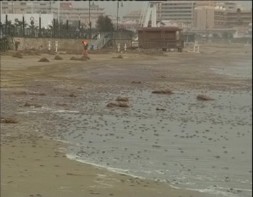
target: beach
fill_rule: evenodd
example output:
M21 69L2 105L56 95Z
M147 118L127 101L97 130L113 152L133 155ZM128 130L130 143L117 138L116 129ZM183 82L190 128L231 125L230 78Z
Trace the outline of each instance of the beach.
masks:
M10 53L1 55L1 119L14 119L14 123L1 123L1 164L2 186L1 195L5 197L40 196L54 197L61 196L95 196L140 197L144 196L157 197L175 197L250 196L252 183L251 176L251 139L252 84L251 49L244 46L202 46L199 54L189 52L177 53L148 54L133 52L124 53L120 59L117 53L91 54L88 61L74 61L69 59L74 55L62 53L63 60L54 60L54 56L49 54L25 55L20 59L12 57ZM118 96L129 97L129 108L107 108L107 104L114 101ZM174 91L172 95L154 95L151 91L167 89ZM195 98L200 94L211 96L214 100L201 102ZM47 57L51 62L37 62L42 57Z

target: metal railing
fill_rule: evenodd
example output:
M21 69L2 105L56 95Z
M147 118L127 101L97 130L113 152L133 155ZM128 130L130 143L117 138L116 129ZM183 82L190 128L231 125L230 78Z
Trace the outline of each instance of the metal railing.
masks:
M100 38L94 41L89 48L94 50L98 49L102 49L112 38L112 33L106 32L108 33L100 33Z
M0 39L0 52L2 52L6 51L10 49L10 42L8 38L7 37L3 37L1 38Z
M0 23L0 32L3 38L5 36L14 37L18 37L39 38L82 38L87 39L89 38L90 30L86 28L86 29L81 26L79 25L81 24L75 25L68 25L68 23L59 25L54 21L50 27L48 28L41 28L40 24L39 26L24 24L24 22L21 22L13 24L9 21L8 20L4 23ZM91 33L94 33L95 29L92 29Z

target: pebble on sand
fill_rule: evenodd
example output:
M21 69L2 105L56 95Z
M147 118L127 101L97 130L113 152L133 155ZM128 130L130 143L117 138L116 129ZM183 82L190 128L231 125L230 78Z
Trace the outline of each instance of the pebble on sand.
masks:
M49 62L49 60L47 58L43 57L38 61L41 62Z
M39 104L34 104L27 102L24 104L24 107L32 107L39 108L43 106Z
M135 84L141 84L143 82L139 81L133 81L130 83Z
M155 90L151 92L154 94L172 94L174 93L170 90Z
M68 96L71 97L78 97L73 93L72 93Z
M17 52L13 54L12 57L21 58L23 58L22 54L20 53L22 52Z
M61 56L57 55L56 55L54 59L57 60L63 60L63 58Z
M121 103L121 101L124 102L128 102L129 101L128 97L121 97L119 95L116 99L116 101L120 101Z
M119 102L111 102L106 105L106 106L110 108L114 107L118 107L127 108L129 107L129 104L126 102L121 101Z
M123 56L122 55L118 55L118 56L112 58L120 59L123 59Z
M214 99L205 95L198 95L197 98L197 100L205 101L214 100Z
M71 57L70 60L76 60L81 61L85 61L91 58L87 57L88 56L82 56L80 57Z
M1 123L10 123L15 124L19 122L15 119L10 117L11 118L5 118L1 117Z

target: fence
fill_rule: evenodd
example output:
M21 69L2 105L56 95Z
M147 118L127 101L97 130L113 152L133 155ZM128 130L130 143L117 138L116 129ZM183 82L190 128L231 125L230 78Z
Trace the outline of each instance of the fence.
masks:
M9 48L10 50L10 46L9 43L10 43L8 39L9 38L4 37L6 38L0 38L0 52L7 51Z
M39 38L78 38L87 39L94 34L95 30L93 29L85 29L82 25L81 27L80 21L75 25L69 25L67 20L65 24L61 23L59 24L56 19L53 19L52 24L49 28L41 28L41 20L39 20L39 24L40 25L36 26L32 23L28 25L29 24L26 24L24 20L22 21L15 21L15 24L12 24L10 20L9 22L6 16L6 22L2 24L0 21L0 33L1 37L18 37Z

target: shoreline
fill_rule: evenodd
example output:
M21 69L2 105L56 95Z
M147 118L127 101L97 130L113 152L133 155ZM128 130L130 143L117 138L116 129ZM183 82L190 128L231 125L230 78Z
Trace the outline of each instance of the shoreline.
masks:
M151 180L143 179L120 173L112 172L107 169L69 159L65 155L63 150L65 145L61 142L56 141L52 139L46 139L35 134L28 133L21 135L15 132L8 136L2 135L3 142L1 146L2 152L2 173L2 185L3 187L1 192L2 196L20 197L32 195L39 196L65 197L72 195L76 197L87 196L92 196L95 194L102 196L108 196L127 197L132 196L137 197L141 196L154 197L162 197L166 196L175 197L181 196L186 197L192 196L197 197L210 196L196 191L172 188L168 184ZM64 191L64 184L66 188L73 188L67 192ZM73 185L72 182L83 183L78 185ZM19 151L14 152L13 149L18 149ZM26 153L21 156L20 153ZM7 172L8 176L4 176Z

